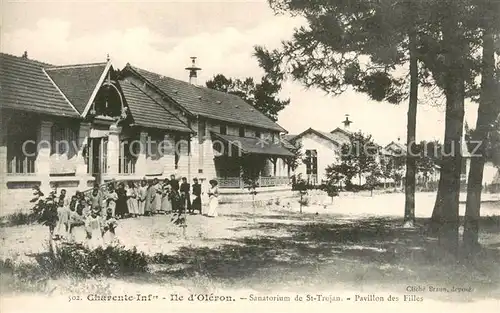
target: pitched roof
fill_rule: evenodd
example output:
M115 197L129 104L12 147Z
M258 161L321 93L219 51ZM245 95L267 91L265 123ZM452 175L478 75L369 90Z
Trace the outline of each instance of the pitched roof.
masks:
M295 134L285 134L284 136L283 134L283 139L284 139L290 142L291 140L292 142L294 138L298 136Z
M173 114L161 105L144 93L136 86L132 83L126 80L121 80L120 85L132 116L134 123L140 126L148 127L152 128L169 129L185 132L194 132L186 125Z
M0 103L3 108L8 108L39 113L61 116L76 117L80 116L76 110L60 91L42 68L51 66L49 64L11 55L0 53L0 92Z
M394 152L406 154L407 150L407 147L401 143L392 141L392 142L385 146L382 151L385 154L394 154Z
M305 134L312 133L329 141L335 144L336 145L341 146L345 143L346 143L344 139L334 134L327 132L320 131L312 128L308 128L308 129L304 131L298 135L295 136L293 140L295 141L297 139L305 135Z
M86 106L101 77L106 69L107 63L94 63L92 64L88 64L72 65L51 67L45 69L48 74L68 99L81 114L83 112Z
M280 142L276 143L267 141L262 139L251 137L243 137L228 135L224 135L217 133L212 133L212 135L221 139L226 142L230 143L235 146L240 148L245 153L270 155L277 156L294 156L291 152L284 148Z
M330 133L331 137L335 139L337 141L342 143L343 144L348 143L348 142L345 137L351 138L353 135L353 133L347 130L337 127L337 128L331 131ZM343 134L344 136L339 135L339 134Z
M284 137L282 137L281 140L283 147L284 147L289 150L292 150L296 148L293 143L289 140L288 140Z
M200 115L209 118L240 124L244 124L283 132L287 131L257 110L238 96L199 86L194 85L187 82L167 77L128 65L125 69L130 69L155 86L192 114Z

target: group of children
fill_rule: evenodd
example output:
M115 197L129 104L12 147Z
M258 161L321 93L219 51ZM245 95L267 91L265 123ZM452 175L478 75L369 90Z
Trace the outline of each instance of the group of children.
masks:
M56 210L47 209L44 214L50 214L52 212L58 215L53 218L48 217L50 230L54 240L63 240L67 242L85 246L91 249L102 247L116 243L115 232L118 225L117 221L113 215L113 211L109 208L104 211L91 206L91 200L82 193L77 191L70 199L65 189L61 189L59 193L54 188L46 199L46 205L57 208ZM39 199L44 195L39 189L35 187L35 200Z
M167 214L173 212L186 213L202 212L202 189L196 177L191 186L183 176L180 185L174 174L168 179L164 179L162 183L156 178L148 182L145 178L140 182L140 187L131 181L126 184L113 181L102 186L95 184L92 190L87 194L77 191L73 196L68 197L65 189L61 189L59 195L54 188L47 199L57 207L57 222L52 226L53 238L84 245L92 249L102 246L109 245L116 241L115 232L118 224L117 219L162 213ZM217 181L211 179L210 183L211 187L208 192L209 204L206 215L210 217L217 217L218 195ZM43 195L37 187L34 195Z

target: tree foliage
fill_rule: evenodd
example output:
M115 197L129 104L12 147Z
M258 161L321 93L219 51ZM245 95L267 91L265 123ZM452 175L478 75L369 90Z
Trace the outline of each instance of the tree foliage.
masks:
M296 141L292 143L289 149L289 151L294 155L290 157L289 157L287 161L289 166L292 171L295 171L298 167L302 161L303 157L303 153L302 152L303 146L301 142L302 141Z
M205 83L208 88L236 95L240 97L247 102L252 105L258 110L274 121L277 120L278 113L286 107L290 103L290 99L283 100L279 99L279 94L281 90L281 84L275 80L264 77L261 79L260 83L256 83L252 77L248 77L244 79L232 78L228 78L222 74L217 74L210 80Z
M344 144L341 149L340 164L333 164L327 167L326 172L327 182L337 184L343 181L347 185L351 184L353 179L357 177L360 181L363 175L367 177L369 176L380 177L381 173L378 160L379 152L379 148L373 141L371 135L365 135L361 132L357 132L352 135L350 143Z

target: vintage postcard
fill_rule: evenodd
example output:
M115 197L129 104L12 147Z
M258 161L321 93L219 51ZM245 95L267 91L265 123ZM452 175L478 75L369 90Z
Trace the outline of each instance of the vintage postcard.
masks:
M130 0L86 1L2 0L0 11L0 311L5 312L364 312L500 312L500 0L348 0L148 1Z

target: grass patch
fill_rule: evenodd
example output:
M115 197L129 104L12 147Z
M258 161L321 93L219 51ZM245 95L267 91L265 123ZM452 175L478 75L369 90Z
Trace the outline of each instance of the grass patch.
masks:
M38 215L32 212L28 213L24 212L20 210L20 211L4 216L0 218L0 227L9 227L23 225L27 225L35 223L38 219Z
M56 258L49 252L35 255L36 263L29 264L23 263L17 264L10 259L0 260L0 292L42 292L46 291L49 280L67 277L79 279L85 279L99 277L121 277L129 275L147 272L148 264L153 260L142 252L138 252L136 248L130 249L126 249L123 247L115 247L99 248L94 250L90 250L80 247L67 245L60 247Z

